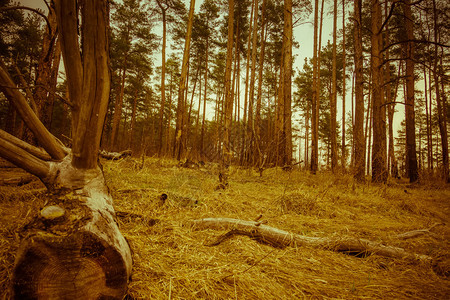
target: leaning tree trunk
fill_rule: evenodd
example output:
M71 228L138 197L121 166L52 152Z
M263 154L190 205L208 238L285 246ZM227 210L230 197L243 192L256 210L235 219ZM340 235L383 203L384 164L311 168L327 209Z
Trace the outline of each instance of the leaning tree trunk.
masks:
M0 64L0 86L7 99L12 103L44 149L37 148L0 131L0 156L40 178L50 191L46 205L29 224L21 230L22 241L16 257L12 281L12 291L15 299L124 299L132 266L131 252L127 242L119 231L111 198L101 170L98 165L98 154L102 130L107 108L110 85L107 1L86 1L81 5L74 0L61 2L54 0L55 6L70 97L73 106L72 115L73 148L70 152L43 126L11 79L4 66ZM83 46L79 44L78 27L80 23L84 24L81 31ZM77 17L80 11L82 21Z

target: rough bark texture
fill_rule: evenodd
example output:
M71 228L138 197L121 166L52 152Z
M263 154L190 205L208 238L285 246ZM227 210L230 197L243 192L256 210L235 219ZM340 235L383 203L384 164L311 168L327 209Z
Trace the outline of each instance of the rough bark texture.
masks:
M447 115L446 112L445 95L441 95L441 91L439 85L438 60L438 48L437 43L439 42L438 35L439 30L437 24L438 17L436 7L436 2L437 1L433 0L434 29L434 42L435 40L434 55L435 55L433 68L434 72L434 82L436 95L436 99L438 111L438 122L441 139L442 154L443 160L443 171L442 175L445 182L450 182L449 165L448 138L447 124L446 119ZM430 101L430 107L431 105L431 99ZM430 111L431 113L431 106Z
M231 87L231 80L233 44L233 39L234 7L234 0L230 0L228 7L228 29L227 52L226 60L225 81L225 113L223 141L223 153L222 160L224 164L229 164L231 161L231 157L232 155L230 145L231 129L233 106L233 101Z
M418 170L416 149L415 124L415 113L414 108L415 104L414 79L414 44L412 40L414 39L413 30L413 23L410 2L410 0L405 0L404 6L404 13L405 19L404 24L406 31L408 40L406 47L406 93L405 112L406 134L406 149L407 171L410 182L414 182L418 180Z
M40 122L22 95L13 84L4 67L0 66L0 82L4 92L35 135L38 141L54 161L46 161L47 157L38 149L4 134L0 134L0 155L27 171L39 177L50 191L47 205L35 219L23 228L21 245L17 254L12 279L12 288L15 299L123 299L126 292L132 264L130 248L118 228L112 203L102 172L97 164L100 139L108 101L110 83L108 47L108 9L106 0L90 1L60 1L54 0L61 37L61 42L72 105L73 143L72 154L68 152L59 142ZM78 43L78 18L80 12L82 19L81 33L83 42L82 47Z
M382 65L382 55L381 51L382 43L382 35L380 31L381 27L381 8L379 0L372 0L371 5L371 28L372 32L371 39L371 60L372 90L373 136L372 157L372 181L377 182L386 182L387 178L386 161L386 131L384 101L382 90L383 86Z
M62 163L52 164L52 173L58 173L55 183L67 188L66 192L51 196L48 204L32 222L24 227L22 232L23 240L16 256L12 289L16 299L122 299L126 292L129 277L131 273L131 252L126 241L119 231L112 203L100 168L81 172L71 166L71 157L68 156Z
M187 30L186 34L185 43L182 66L178 95L177 114L176 125L175 142L174 149L177 159L180 160L186 146L185 141L187 135L186 120L186 106L185 102L187 90L188 71L189 59L190 47L190 43L192 32L193 17L194 15L195 0L191 0L189 14Z
M284 68L282 85L283 91L283 96L284 108L283 115L284 124L283 122L284 136L284 149L283 166L289 166L292 162L292 131L291 129L292 123L291 119L292 115L292 98L291 88L292 84L292 34L293 30L292 17L292 0L284 0L284 14L283 51L284 53L283 58Z
M355 54L354 58L355 62L355 102L354 141L354 152L355 178L362 183L365 179L365 149L364 126L364 110L363 87L363 64L362 41L362 32L361 25L362 17L361 19L362 0L354 0L354 20L355 24L354 31L354 47Z

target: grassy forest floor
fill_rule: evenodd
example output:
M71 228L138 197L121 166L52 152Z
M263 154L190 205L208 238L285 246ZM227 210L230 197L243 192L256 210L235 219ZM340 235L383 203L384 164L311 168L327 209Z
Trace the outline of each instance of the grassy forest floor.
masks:
M134 263L129 295L133 299L404 299L450 299L449 265L450 257L450 188L436 181L410 185L404 181L393 181L385 185L355 184L351 176L344 174L337 176L324 172L314 176L304 171L295 170L288 172L275 168L265 170L262 176L250 169L230 168L229 185L225 190L217 189L219 169L215 164L192 168L179 168L176 161L147 158L142 169L140 160L126 159L117 162L103 161L103 167L108 184L113 196L122 232L132 247ZM322 249L303 246L290 246L281 249L257 242L245 236L234 236L215 246L206 246L226 231L194 230L188 221L208 217L223 217L252 220L260 215L267 225L294 233L316 237L358 237L405 249L411 252L428 255L443 262L444 273L427 263L411 262L374 255L362 258ZM0 186L0 291L8 291L15 254L19 244L19 232L45 204L45 190L38 180L33 181L21 187ZM399 234L444 223L423 236L404 240L397 238ZM24 174L16 169L10 168L1 170L0 179ZM168 197L163 205L160 197L164 192ZM3 292L3 299L8 299L8 292Z

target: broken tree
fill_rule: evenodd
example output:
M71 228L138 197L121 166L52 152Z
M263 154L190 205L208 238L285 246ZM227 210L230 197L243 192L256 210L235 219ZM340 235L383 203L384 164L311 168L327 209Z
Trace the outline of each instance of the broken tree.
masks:
M54 0L54 5L61 36L61 44L72 110L72 149L67 149L43 126L11 79L3 63L0 67L0 82L1 90L19 113L45 151L4 134L0 134L0 156L40 178L50 191L47 205L21 233L23 238L16 258L12 283L13 296L18 299L122 299L126 292L132 264L130 248L119 230L111 198L98 162L100 139L108 103L110 83L108 28L108 0L79 1L73 0L62 1ZM78 35L81 31L81 43Z

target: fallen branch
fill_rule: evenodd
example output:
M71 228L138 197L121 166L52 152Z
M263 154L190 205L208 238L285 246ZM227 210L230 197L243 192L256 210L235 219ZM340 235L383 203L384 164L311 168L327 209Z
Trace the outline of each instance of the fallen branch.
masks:
M434 237L437 237L437 235L430 231L434 228L441 225L446 225L443 223L437 223L427 229L423 229L415 230L407 232L400 234L397 235L397 238L405 240L406 239L415 238L424 235L430 235Z
M220 230L233 230L223 236L223 240L215 241L220 243L224 240L236 234L246 235L268 244L278 247L295 246L308 246L362 256L373 254L387 257L426 262L431 262L432 258L430 256L417 254L408 252L401 248L383 245L383 244L363 239L347 237L343 238L333 238L311 237L292 233L276 228L265 225L258 222L227 218L206 218L192 221L193 228L197 230L209 229Z
M153 188L128 188L124 189L120 189L116 190L116 192L120 193L124 193L141 192L157 192L157 190Z
M108 152L103 150L99 152L100 156L106 159L111 160L118 160L132 155L132 151L130 150L125 150L121 152Z
M0 181L0 185L18 186L22 186L31 182L34 178L34 177L30 175L26 175L24 176L15 177L1 180Z

